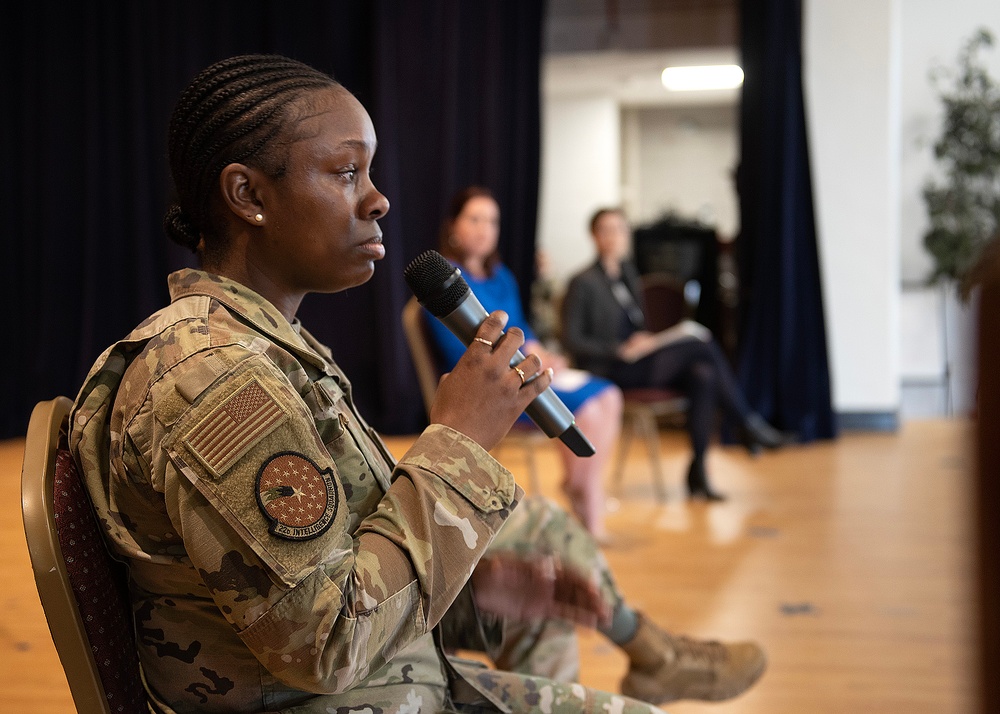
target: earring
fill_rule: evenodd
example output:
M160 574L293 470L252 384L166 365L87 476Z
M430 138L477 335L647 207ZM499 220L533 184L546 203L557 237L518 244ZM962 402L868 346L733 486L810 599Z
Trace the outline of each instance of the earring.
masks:
M258 213L254 216L254 220L259 223L263 221L263 217L262 213Z

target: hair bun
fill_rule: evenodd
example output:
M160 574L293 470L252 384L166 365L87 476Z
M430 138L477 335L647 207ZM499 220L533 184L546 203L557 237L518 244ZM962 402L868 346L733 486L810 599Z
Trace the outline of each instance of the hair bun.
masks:
M164 217L163 224L168 237L175 242L195 252L200 242L200 236L198 231L191 223L178 204L172 204L168 209Z

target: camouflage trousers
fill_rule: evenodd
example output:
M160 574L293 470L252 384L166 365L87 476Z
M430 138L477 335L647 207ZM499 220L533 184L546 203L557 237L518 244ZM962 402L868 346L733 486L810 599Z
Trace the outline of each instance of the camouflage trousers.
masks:
M520 622L479 612L477 622L471 608L457 605L449 613L442 624L445 646L451 649L475 650L485 653L498 669L572 683L579 680L579 657L575 626L563 620L551 619ZM542 497L528 497L518 504L483 557L509 552L523 557L552 555L559 558L563 564L590 578L612 610L623 601L607 563L592 537L575 518L552 502Z
M662 710L651 705L619 695L593 690L578 684L555 682L551 680L489 669L478 663L452 663L467 678L488 689L514 714L662 714ZM493 703L477 697L468 697L464 702L446 697L443 690L427 686L399 683L365 689L359 696L339 695L334 703L323 705L326 698L318 697L303 705L281 709L282 714L430 714L495 714L499 710Z
M589 576L612 611L623 601L606 560L589 532L568 512L544 497L533 496L524 499L513 512L487 551L486 556L503 552L511 552L521 556L536 555L552 555L558 557L564 565ZM565 682L576 682L579 678L579 657L575 626L562 620L550 619L530 622L503 621L489 630L496 634L486 643L486 653L500 669L549 678Z
M468 668L456 663L456 669L499 698L503 704L516 714L654 714L664 712L653 705L620 695L594 690L577 683L558 682L544 678L491 669L475 664ZM476 714L498 711L490 702L472 702L452 703L453 711L463 714Z
M464 662L451 658L452 665L465 676L496 696L513 712L536 713L652 714L663 710L650 704L616 694L595 690L579 684L579 655L575 625L556 619L520 622L479 614L481 628L476 628L459 613L468 609L460 606L446 616L444 646L476 650L485 653L497 668L489 668L477 662ZM575 518L549 500L539 497L529 497L519 503L483 557L508 552L523 556L554 555L578 572L588 574L612 610L623 601L606 561L592 537ZM494 704L473 700L450 703L449 710L463 713L496 712Z

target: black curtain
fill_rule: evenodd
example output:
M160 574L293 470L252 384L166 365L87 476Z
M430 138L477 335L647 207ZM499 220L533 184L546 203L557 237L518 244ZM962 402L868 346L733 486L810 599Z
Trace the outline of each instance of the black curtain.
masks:
M6 98L0 117L0 201L6 221L0 265L8 340L0 353L0 439L23 435L32 405L58 394L74 396L87 370L103 349L168 300L164 278L171 269L194 265L193 257L164 238L160 222L170 193L165 157L165 128L176 96L195 73L214 60L246 51L288 54L333 74L369 108L380 140L375 179L393 206L383 225L388 255L368 284L339 296L311 296L303 307L303 323L329 345L354 382L359 405L377 428L396 434L421 428L424 415L398 318L407 295L401 268L422 250L435 246L437 227L448 195L467 182L485 183L496 191L503 210L505 257L525 286L531 278L538 177L539 65L544 4L528 0L467 3L456 0L346 2L259 0L224 1L178 0L125 3L118 0L92 0L86 3L52 2L23 3L7 10L0 26L0 74Z
M393 205L381 223L388 252L370 283L339 295L310 295L300 313L304 323L334 350L335 357L354 382L363 411L384 433L413 433L425 425L424 407L401 325L401 309L411 294L401 276L406 265L424 250L437 248L440 224L452 194L469 183L483 184L495 193L501 208L501 251L525 292L533 279L540 152L540 70L543 4L535 2L386 2L377 3L374 94L370 106L379 140L374 179Z
M741 163L737 172L741 222L737 251L741 285L741 321L738 351L738 375L752 406L777 427L798 432L802 441L835 437L836 426L832 409L825 326L814 215L802 82L802 0L758 0L741 4L741 53L745 76L741 108Z

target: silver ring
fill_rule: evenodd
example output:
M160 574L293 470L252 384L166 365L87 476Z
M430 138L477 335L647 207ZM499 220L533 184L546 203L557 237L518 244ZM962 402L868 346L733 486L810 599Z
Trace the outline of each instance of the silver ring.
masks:
M525 384L526 378L525 373L520 367L516 366L512 368L516 372L520 378L522 386Z
M476 336L473 340L481 343L489 347L492 347L494 343L492 341Z

